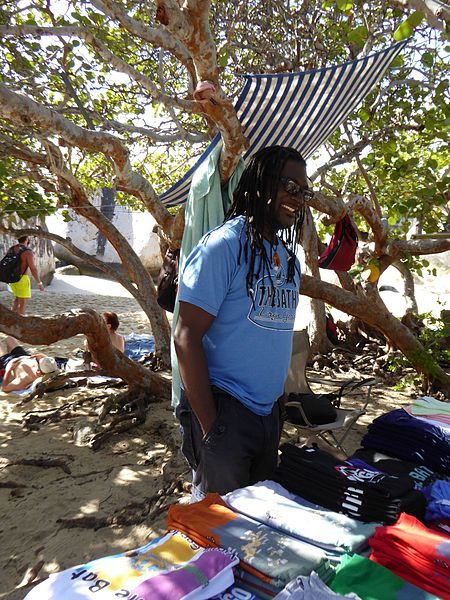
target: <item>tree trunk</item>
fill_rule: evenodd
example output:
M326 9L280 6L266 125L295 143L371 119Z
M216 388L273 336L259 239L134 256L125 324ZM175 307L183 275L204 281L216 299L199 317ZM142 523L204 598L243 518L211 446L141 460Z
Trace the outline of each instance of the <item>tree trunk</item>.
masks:
M418 313L418 309L417 302L415 296L415 288L414 279L410 269L403 263L399 260L395 260L392 264L400 273L403 279L404 291L403 293L406 301L406 312L412 312L416 314Z
M90 220L104 233L108 240L114 238L114 245L128 275L128 279L122 276L117 270L80 250L70 240L41 229L24 229L18 230L5 227L0 224L0 231L16 237L20 235L27 235L50 239L62 245L75 255L99 269L113 279L119 282L137 301L148 318L155 341L155 352L165 365L170 365L170 327L165 312L158 305L156 299L156 289L151 277L132 248L112 224L106 228L101 228L99 223L95 219Z
M332 347L326 333L326 323L325 306L321 299L312 298L311 303L311 320L308 329L312 354L328 352ZM303 228L302 241L302 245L305 255L305 262L308 269L312 276L320 280L320 271L318 266L319 246L319 242L317 234L310 210L307 209L305 213L305 220Z
M118 254L121 262L131 281L135 283L140 293L141 302L140 303L150 322L155 341L155 348L157 353L166 364L170 364L170 327L165 312L158 306L156 298L156 289L151 277L127 240L117 229L98 209L91 205L83 189L72 189L72 197L69 203L75 212L92 222L111 244Z
M60 340L69 338L81 333L86 336L89 346L94 355L101 357L101 366L109 375L120 378L127 382L131 391L142 391L160 398L169 399L171 394L171 382L127 357L112 346L109 334L102 317L92 309L85 308L78 311L72 311L59 316L42 318L38 317L23 317L0 304L0 331L29 344L48 345Z
M417 371L423 374L431 389L440 389L446 397L450 397L450 377L436 362L410 330L388 311L380 298L375 284L368 284L365 289L359 288L355 294L332 285L305 275L302 280L301 293L310 297L319 298L342 311L357 317L380 330L388 339L392 341L409 360Z

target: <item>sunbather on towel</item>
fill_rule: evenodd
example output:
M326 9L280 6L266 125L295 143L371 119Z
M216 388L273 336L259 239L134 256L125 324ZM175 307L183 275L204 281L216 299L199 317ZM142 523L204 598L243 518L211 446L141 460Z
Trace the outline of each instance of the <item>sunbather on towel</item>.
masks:
M6 393L19 390L24 390L40 377L48 373L52 373L58 370L57 364L55 359L40 353L31 355L26 352L23 347L19 345L18 341L11 337L6 338L6 352L0 356L0 377L3 376L1 390Z
M118 316L115 312L106 312L102 314L108 330L112 345L123 353L125 349L125 341L122 335L117 333L117 330L120 324ZM90 350L86 339L85 341L84 346L85 351L84 362L84 367L88 369L93 367L96 368L100 365L99 361Z

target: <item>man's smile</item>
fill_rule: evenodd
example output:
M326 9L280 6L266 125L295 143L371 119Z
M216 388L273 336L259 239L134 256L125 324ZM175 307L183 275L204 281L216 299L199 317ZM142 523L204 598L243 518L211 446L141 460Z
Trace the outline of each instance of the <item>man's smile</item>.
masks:
M289 212L293 214L294 214L297 212L298 208L292 206L287 204L281 204L281 208L283 208L287 210Z

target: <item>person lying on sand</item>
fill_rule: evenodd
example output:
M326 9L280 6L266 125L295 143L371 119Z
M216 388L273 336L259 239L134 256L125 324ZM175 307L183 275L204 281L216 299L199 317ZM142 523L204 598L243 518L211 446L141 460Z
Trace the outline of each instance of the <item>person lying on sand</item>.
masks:
M8 337L5 341L5 346L1 348L0 363L0 377L3 377L1 385L1 390L6 393L18 390L24 390L40 377L58 371L58 367L55 359L44 354L39 353L31 355L20 345L16 339L12 337Z

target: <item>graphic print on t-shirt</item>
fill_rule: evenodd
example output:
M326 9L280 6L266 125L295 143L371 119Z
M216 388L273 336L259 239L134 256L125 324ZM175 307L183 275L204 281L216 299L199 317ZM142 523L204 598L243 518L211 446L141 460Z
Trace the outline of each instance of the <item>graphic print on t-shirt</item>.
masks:
M261 327L278 330L292 330L294 324L299 292L295 280L288 283L284 266L278 260L270 277L267 273L256 282L254 294L254 303L251 305L248 316L249 320Z
M341 464L334 467L337 472L344 476L347 480L355 482L366 483L364 482L376 483L380 482L386 479L385 474L355 467L350 465ZM394 476L392 477L395 479L397 478Z

